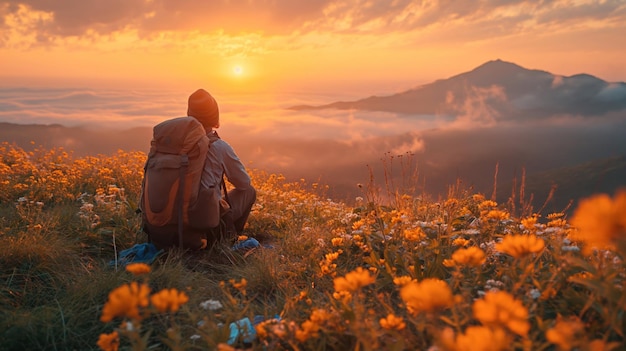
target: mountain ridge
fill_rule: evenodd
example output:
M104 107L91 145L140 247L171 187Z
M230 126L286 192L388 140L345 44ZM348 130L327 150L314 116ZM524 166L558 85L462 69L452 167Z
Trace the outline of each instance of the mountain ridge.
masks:
M526 118L545 118L556 115L577 115L585 117L601 115L626 109L626 83L622 82L611 83L585 73L568 76L556 75L546 71L535 69L527 69L514 63L497 59L485 63L470 71L461 73L446 79L442 79L394 94L383 96L372 96L352 101L340 101L316 106L308 105L298 105L287 108L293 110L313 110L330 109L376 111L415 115L432 115L454 117L462 114L474 103L488 106L492 114L499 120Z

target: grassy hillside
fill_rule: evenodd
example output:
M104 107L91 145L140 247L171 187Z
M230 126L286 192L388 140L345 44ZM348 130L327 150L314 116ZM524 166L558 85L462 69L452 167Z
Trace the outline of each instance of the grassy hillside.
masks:
M231 242L220 243L207 250L193 253L174 250L163 253L151 265L116 266L116 253L146 240L136 210L145 153L120 151L110 156L75 157L59 149L36 148L30 152L4 143L0 147L0 350L236 350L423 350L431 348L441 350L612 350L625 348L626 270L626 193L591 198L580 206L571 220L561 213L535 213L509 207L459 187L451 187L448 198L435 202L397 192L386 205L382 204L384 184L365 184L354 207L326 199L327 186L300 181L288 183L282 175L250 170L259 195L245 233L266 245L249 252L233 251ZM231 329L236 330L248 320L254 328L241 330L236 338L229 339Z
M524 181L525 201L529 201L531 196L533 204L536 210L543 208L545 212L558 212L566 210L574 210L579 200L597 193L611 193L618 189L626 187L626 156L622 155L584 163L571 167L561 167L527 176ZM508 201L514 189L518 193L517 200L519 201L519 192L522 185L522 174L518 175L515 183L508 181L501 185L498 190L498 199L502 202Z

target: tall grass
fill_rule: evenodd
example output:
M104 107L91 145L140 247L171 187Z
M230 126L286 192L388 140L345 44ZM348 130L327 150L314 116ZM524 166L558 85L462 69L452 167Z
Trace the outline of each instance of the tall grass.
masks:
M370 184L362 185L363 194L352 205L325 199L323 186L302 181L290 182L280 175L250 170L259 195L245 232L265 245L251 252L234 251L225 243L194 254L175 250L164 253L147 269L127 271L110 263L119 251L146 240L135 211L140 189L144 154L120 152L114 155L76 158L61 149L38 149L29 153L7 143L0 145L0 350L170 349L175 350L237 349L276 350L597 350L624 349L625 311L626 192L594 197L584 201L570 219L562 213L539 213L527 205L522 180L507 203L499 204L458 184L452 185L446 199L430 200L422 191L411 155L387 157L382 185L372 176ZM229 340L231 323L247 319L255 323L254 336Z

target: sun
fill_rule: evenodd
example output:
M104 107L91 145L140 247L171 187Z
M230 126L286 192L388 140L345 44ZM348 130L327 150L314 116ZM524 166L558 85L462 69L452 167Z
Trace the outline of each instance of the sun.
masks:
M243 67L239 65L237 65L233 67L233 71L234 75L239 76L241 76L243 73Z

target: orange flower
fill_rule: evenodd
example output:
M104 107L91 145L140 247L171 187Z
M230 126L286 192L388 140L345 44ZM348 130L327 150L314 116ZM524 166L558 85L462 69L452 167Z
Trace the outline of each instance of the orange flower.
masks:
M342 246L344 243L344 239L340 237L335 237L331 239L331 242L333 246Z
M362 268L363 267L358 267L357 269L351 272L347 273L345 277L339 277L334 279L334 288L336 292L355 292L363 287L371 284L375 282L375 276L370 275L369 271Z
M465 246L469 245L470 241L466 239L462 238L456 238L452 243L453 246Z
M546 332L546 339L552 343L558 345L560 350L571 350L573 347L578 346L577 340L582 332L584 332L584 325L578 318L574 317L568 319L564 319L559 316L554 327Z
M98 347L104 351L118 351L120 342L118 333L119 332L115 331L109 334L101 334L97 342Z
M535 226L538 220L538 215L534 215L529 217L528 217L521 220L521 223L524 227L526 229L531 232L531 233L536 231L536 227Z
M528 255L532 253L537 253L543 250L545 246L544 240L531 234L532 235L508 235L503 238L502 242L496 244L495 246L496 250L506 253L516 258L520 258Z
M426 235L420 227L415 227L417 228L408 229L404 230L403 235L406 240L412 242L419 241L425 238Z
M455 251L452 256L452 265L461 265L473 267L477 267L483 264L486 260L484 251L477 247L473 246L468 248L462 248Z
M497 328L491 328L483 326L471 326L466 329L464 333L457 336L454 349L456 351L497 351L508 350L510 347L510 342L509 338L503 329Z
M236 348L229 345L225 343L219 343L217 346L217 350L220 351L234 351L238 350Z
M298 341L303 342L312 337L317 337L320 327L320 325L310 320L306 320L306 321L302 323L300 328L295 331L295 336Z
M414 280L409 276L401 276L399 277L395 277L393 280L394 285L403 286Z
M139 307L145 307L149 304L148 297L151 289L145 284L139 284L136 282L131 282L133 283L123 285L111 291L109 294L108 300L104 306L102 311L101 322L108 322L117 317L126 317L139 320L141 317L139 311Z
M155 294L151 296L150 300L152 304L158 311L162 313L170 311L171 312L177 312L180 306L188 302L189 299L186 293L180 292L173 288L171 289L164 289Z
M486 213L486 217L489 219L498 220L505 220L509 219L510 215L508 212L500 210L491 210Z
M234 288L238 290L243 294L245 295L246 293L247 280L244 278L243 278L238 282L233 279L230 279L229 281Z
M136 276L149 273L151 271L151 267L147 264L143 263L132 263L127 265L125 269L129 272Z
M315 323L320 325L332 318L332 313L329 312L323 309L314 309L311 313L309 320L310 320Z
M528 321L528 311L519 300L514 299L514 297L505 291L497 291L495 292L487 292L483 299L476 301L472 307L474 317L479 320L483 325L497 327L504 326L513 332L521 336L526 336L530 328L530 324Z
M406 323L404 321L402 317L398 317L393 314L389 314L386 318L381 318L379 322L381 327L388 330L402 330L406 327Z
M453 302L453 297L452 292L447 283L439 279L429 278L419 282L411 281L400 288L400 295L407 307L407 310L413 315L423 312L430 312L451 306Z
M578 232L574 232L574 239L580 240L584 241L592 246L603 248L609 248L618 241L626 239L626 190L621 190L615 196L613 200L607 194L600 194L581 200L579 206L575 211L571 221L572 225L578 228Z

